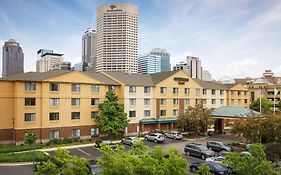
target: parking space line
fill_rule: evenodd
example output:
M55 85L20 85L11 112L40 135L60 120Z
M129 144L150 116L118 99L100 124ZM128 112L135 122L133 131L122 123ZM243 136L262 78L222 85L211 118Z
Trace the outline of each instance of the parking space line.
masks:
M90 156L92 155L84 151L79 148L76 149L83 153L89 156Z

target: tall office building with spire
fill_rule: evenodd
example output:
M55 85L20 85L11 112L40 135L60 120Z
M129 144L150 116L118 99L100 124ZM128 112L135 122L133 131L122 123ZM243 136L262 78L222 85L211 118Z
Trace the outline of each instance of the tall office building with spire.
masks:
M97 12L97 71L122 71L130 73L138 73L138 61L137 57L138 53L138 10L136 6L132 4L126 3L114 3L110 4L105 4L98 7Z
M96 49L96 45L97 35L96 31L93 27L89 27L85 33L84 34L82 38L82 64L84 68L87 66L89 66L93 68L94 71L96 67L96 55L97 57Z
M19 44L13 39L9 39L11 40L6 41L3 47L2 64L2 77L4 77L16 74L23 73L24 71L24 54L22 49Z

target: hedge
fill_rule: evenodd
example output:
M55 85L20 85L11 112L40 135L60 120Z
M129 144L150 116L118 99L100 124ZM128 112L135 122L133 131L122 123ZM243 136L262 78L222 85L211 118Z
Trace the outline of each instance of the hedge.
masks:
M21 146L0 146L0 154L3 153L9 153L16 152L25 151L32 150L33 148L33 146L31 145L23 145ZM47 145L41 144L35 144L34 147L36 149L40 149L46 146Z
M32 162L33 160L33 153L32 151L30 152L23 153L7 154L8 153L4 154L0 154L0 162ZM49 157L47 155L40 151L35 151L34 154L35 161L40 161L45 160Z

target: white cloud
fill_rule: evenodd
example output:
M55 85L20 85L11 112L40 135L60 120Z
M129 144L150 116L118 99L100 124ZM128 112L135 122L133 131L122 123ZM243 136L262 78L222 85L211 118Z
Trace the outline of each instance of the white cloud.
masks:
M280 65L273 69L273 73L274 72L276 76L281 76L281 63Z
M196 56L190 51L186 51L182 53L174 56L173 57L172 55L170 60L173 67L174 65L180 63L182 61L186 61L186 57L189 56Z
M258 65L259 61L259 60L252 58L247 58L237 61L231 62L227 64L224 70L225 74L223 75L234 77L244 77L246 75L252 75L252 68L256 67Z

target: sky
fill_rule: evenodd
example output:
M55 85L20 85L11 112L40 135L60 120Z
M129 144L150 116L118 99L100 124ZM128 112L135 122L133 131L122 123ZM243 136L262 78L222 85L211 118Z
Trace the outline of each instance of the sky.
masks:
M90 25L96 26L96 10L98 6L105 3L120 2L127 2L136 4L138 7L138 40L139 54L149 53L154 48L164 48L170 53L172 65L185 60L186 56L198 56L202 63L203 69L209 70L215 80L224 77L257 77L261 76L265 69L272 69L276 75L281 76L281 0L126 0L113 1L101 0L0 0L0 47L4 46L4 41L12 38L19 42L24 52L24 72L36 71L37 50L42 48L47 49L51 49L58 53L63 53L65 61L69 61L73 64L81 62L81 57L82 35ZM0 65L0 73L2 66L2 56L1 55ZM0 56L2 53L2 49L0 49Z

